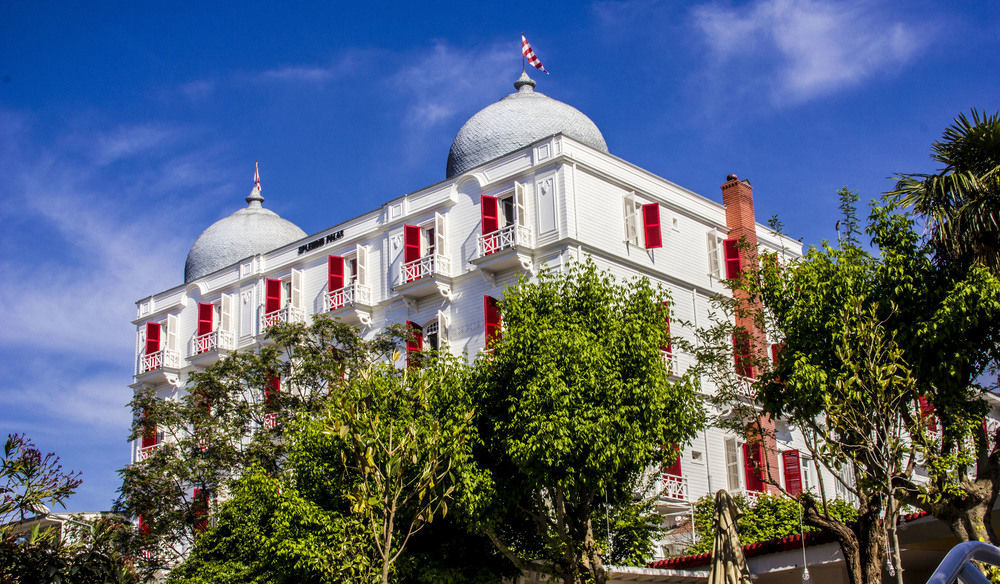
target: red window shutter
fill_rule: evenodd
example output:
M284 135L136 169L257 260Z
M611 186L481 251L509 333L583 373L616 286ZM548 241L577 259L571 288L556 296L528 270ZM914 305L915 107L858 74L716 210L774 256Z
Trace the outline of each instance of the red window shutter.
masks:
M195 488L193 495L192 509L193 529L199 533L205 530L208 525L208 499L207 492L201 489Z
M747 491L762 492L764 487L762 461L762 445L759 443L744 443L743 446L746 486Z
M648 249L658 248L662 247L662 241L660 224L659 203L642 204L642 211L645 240L645 247Z
M155 353L160 350L161 336L161 327L160 323L148 322L146 324L146 333L145 352L147 355Z
M934 414L935 409L932 403L930 403L926 396L921 396L918 398L919 402L921 416L930 431L935 432L938 430L938 426L936 418Z
M278 279L266 278L265 295L265 313L271 313L281 309L281 302L282 284L281 280Z
M143 421L143 428L141 447L146 448L156 446L158 442L158 429L156 424L147 423ZM145 419L145 414L143 414L143 420Z
M420 259L421 255L420 237L421 233L420 227L413 225L404 225L404 262L411 262Z
M739 375L749 378L754 378L754 370L751 351L750 341L745 333L739 334L734 333L732 337L734 352L734 362L735 372Z
M785 489L791 495L797 497L802 491L802 481L800 461L800 456L798 450L789 450L782 453L785 481Z
M730 280L737 279L740 275L742 271L742 260L740 254L738 239L726 239L724 242L724 253L726 272L726 279Z
M672 355L672 344L669 339L670 335L670 327L669 302L661 302L661 310L665 323L665 328L668 340L666 345L660 346L660 350Z
M145 520L144 515L140 514L138 517L138 532L142 535L146 536L150 535L151 531L150 524Z
M407 321L406 325L408 334L406 343L407 357L407 367L415 367L418 363L418 355L423 347L423 342L422 327L411 321Z
M502 318L497 300L489 296L484 296L485 335L485 348L491 348L494 343L499 342L502 336Z
M273 412L277 410L278 395L281 390L281 384L280 377L272 373L268 375L268 383L264 390L265 406L265 412Z
M498 210L498 198L493 196L485 195L481 195L482 235L484 235L495 232L499 229Z
M344 269L345 265L343 257L331 255L328 258L328 292L333 292L342 289L345 285L345 280Z
M775 343L771 345L771 349L772 363L774 368L777 368L779 364L781 352L785 349L785 343Z
M197 335L199 336L207 334L213 331L214 325L214 306L210 303L202 303L198 303L198 314Z
M675 445L674 450L676 453L676 458L672 465L664 470L664 474L682 477L681 458L681 453L678 446L677 448Z

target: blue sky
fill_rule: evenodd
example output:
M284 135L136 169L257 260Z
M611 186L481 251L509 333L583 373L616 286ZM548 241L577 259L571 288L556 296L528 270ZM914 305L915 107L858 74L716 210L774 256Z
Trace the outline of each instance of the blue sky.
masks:
M838 187L851 185L867 200L890 188L893 173L933 171L928 148L955 116L973 107L995 111L1000 101L1000 4L993 2L766 0L758 2L633 2L489 3L240 3L179 7L167 2L0 2L0 377L0 432L26 432L44 449L57 451L66 467L83 471L84 484L69 506L71 510L108 509L118 483L115 470L128 463L127 433L136 299L181 283L186 252L203 228L242 206L259 159L266 206L311 233L381 205L385 200L443 180L448 147L461 124L478 110L509 93L521 67L519 35L524 30L551 75L535 74L537 90L579 108L599 125L612 153L717 201L725 176L733 171L754 184L758 218L780 215L788 233L812 244L834 235Z

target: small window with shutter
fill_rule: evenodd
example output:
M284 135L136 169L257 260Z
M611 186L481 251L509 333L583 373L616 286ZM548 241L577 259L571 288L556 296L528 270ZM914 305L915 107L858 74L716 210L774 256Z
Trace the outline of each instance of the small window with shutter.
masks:
M796 449L782 452L782 458L784 477L785 489L791 496L796 497L803 492L803 480L799 453Z
M646 249L662 248L662 238L659 207L659 203L642 204L642 212L644 239Z
M739 278L742 272L742 261L739 248L739 241L736 239L727 239L723 241L723 250L725 262L726 276L726 280L734 280Z
M407 358L407 367L411 368L419 365L420 354L423 349L423 330L421 326L416 323L408 320L406 324L407 334L406 342Z
M502 317L497 299L487 295L484 299L485 343L485 349L490 350L495 343L500 341L502 334Z

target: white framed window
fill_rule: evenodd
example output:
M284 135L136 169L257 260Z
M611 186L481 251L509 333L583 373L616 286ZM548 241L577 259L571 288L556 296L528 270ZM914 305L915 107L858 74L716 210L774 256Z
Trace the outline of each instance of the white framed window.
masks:
M707 232L707 252L709 271L709 276L717 280L722 280L722 266L724 265L723 250L723 242L725 238L714 231Z
M801 463L801 470L802 488L804 492L811 492L813 488L812 470L811 469L812 458L804 456L800 457Z
M642 203L636 199L634 193L628 193L623 200L624 223L625 237L626 242L636 246L640 245L641 230L640 225L642 210Z
M740 463L739 446L738 440L734 437L727 437L725 440L725 456L728 491L736 491L740 489L742 484L741 479L742 471L742 467Z

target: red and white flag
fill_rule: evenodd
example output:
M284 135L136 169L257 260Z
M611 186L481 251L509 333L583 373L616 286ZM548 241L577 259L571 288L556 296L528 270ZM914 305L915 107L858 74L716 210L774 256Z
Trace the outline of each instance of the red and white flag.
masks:
M522 32L522 56L528 59L529 64L549 75L549 72L544 67L533 50L530 44Z

